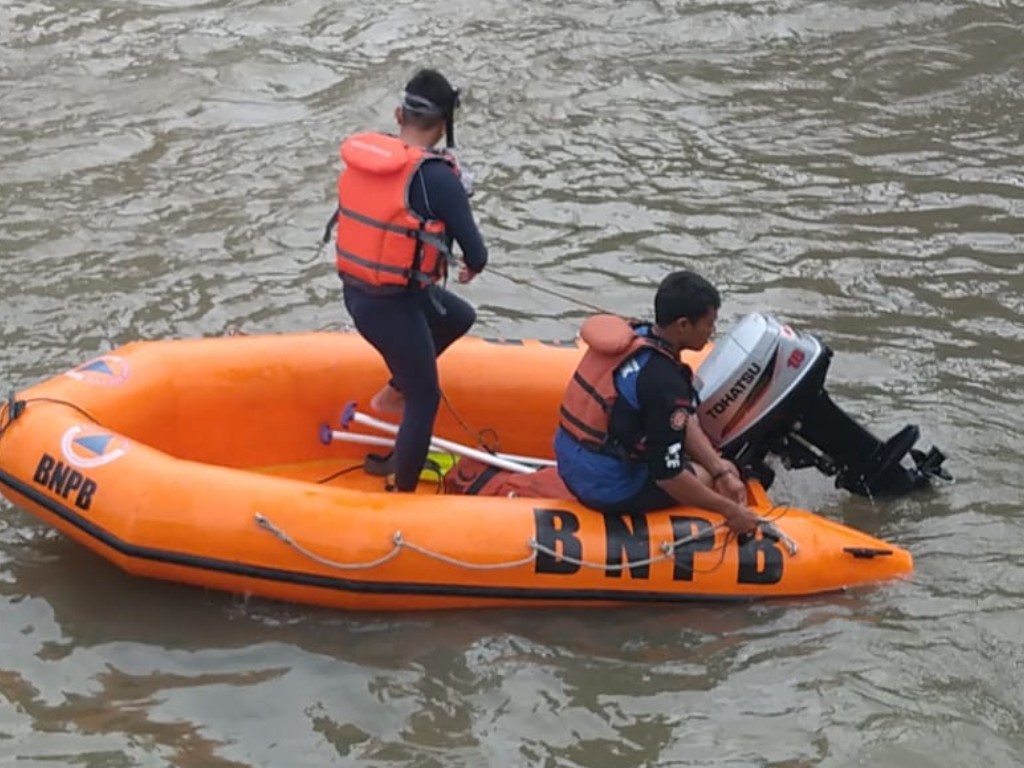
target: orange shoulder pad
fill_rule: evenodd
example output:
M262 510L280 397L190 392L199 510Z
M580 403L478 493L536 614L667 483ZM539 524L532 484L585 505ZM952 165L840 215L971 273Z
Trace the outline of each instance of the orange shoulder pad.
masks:
M407 146L396 137L372 132L365 132L349 137L343 141L340 148L340 156L345 164L374 174L388 174L393 173L405 167L408 161Z
M624 319L616 315L600 314L588 318L581 327L580 336L584 342L596 352L609 355L621 354L627 350L637 339L635 331Z

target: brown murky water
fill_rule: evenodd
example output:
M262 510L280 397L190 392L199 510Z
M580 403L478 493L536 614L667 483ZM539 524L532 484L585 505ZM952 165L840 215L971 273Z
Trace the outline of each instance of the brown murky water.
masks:
M622 312L643 312L655 281L669 268L694 266L719 283L726 295L723 322L762 309L824 336L836 351L830 382L834 397L882 434L911 421L947 452L958 483L902 501L876 504L833 490L826 478L800 473L782 479L774 494L909 546L918 563L914 579L862 593L781 604L594 612L349 616L131 580L5 503L0 513L0 763L17 765L176 766L1015 766L1024 761L1024 526L1021 522L1024 347L1024 7L1018 2L668 2L660 0L423 3L237 0L64 3L0 0L0 239L3 390L34 382L134 338L342 327L347 321L329 260L311 256L332 204L338 139L354 129L389 127L397 91L416 66L434 63L471 87L458 134L478 179L477 211L499 270L460 290L480 308L479 334L565 338L586 310L530 286L545 287Z

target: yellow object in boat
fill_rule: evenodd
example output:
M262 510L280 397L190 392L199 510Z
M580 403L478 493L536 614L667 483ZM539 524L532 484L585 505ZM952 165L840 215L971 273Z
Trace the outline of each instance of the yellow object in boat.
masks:
M428 453L426 462L420 476L420 480L441 482L457 461L457 457L454 453L446 451L432 451Z

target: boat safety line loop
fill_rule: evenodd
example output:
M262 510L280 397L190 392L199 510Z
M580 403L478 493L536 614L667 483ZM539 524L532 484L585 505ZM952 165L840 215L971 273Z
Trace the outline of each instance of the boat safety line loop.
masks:
M494 570L519 567L530 564L536 559L537 552L531 540L531 551L528 556L514 561L484 564L465 561L427 549L405 539L401 531L396 531L392 537L393 547L389 552L377 559L361 563L343 563L325 558L305 548L261 513L256 513L255 518L258 525L301 554L322 565L343 570L357 570L370 569L386 563L394 558L405 548L445 563L473 570Z
M624 563L594 562L568 556L560 553L533 540L529 544L537 551L565 562L575 565L605 571L621 571L649 565L671 559L678 548L714 535L717 530L727 526L724 522L692 535L671 541L663 541L658 548L662 554L641 560L630 560Z
M401 544L396 541L396 545L392 550L381 557L374 560L362 563L342 563L322 557L300 545L289 535L260 513L256 513L255 518L258 525L272 534L280 540L306 557L322 565L342 570L359 570L373 568L386 563L394 558L401 550ZM401 535L396 534L396 538Z
M669 542L665 540L659 547L661 554L640 561L632 560L627 563L596 562L568 556L542 544L532 537L528 543L530 554L517 560L497 563L482 563L466 561L428 549L405 539L401 531L397 531L392 535L393 548L386 554L376 559L360 563L343 563L325 558L305 548L261 513L256 512L255 519L258 525L306 557L322 565L343 570L357 570L370 569L384 564L395 558L405 548L447 564L473 570L494 570L518 568L532 563L540 553L577 566L608 571L619 571L629 568L635 568L671 559L678 548L715 534L718 529L725 527L725 523L721 523L707 530Z
M484 564L465 561L432 551L410 542L402 540L402 544L411 550L448 564L475 570L496 570L521 567L532 563L538 555L531 539L530 545L533 551L527 556L518 560L505 562ZM401 535L399 531L395 536L396 540L400 540Z

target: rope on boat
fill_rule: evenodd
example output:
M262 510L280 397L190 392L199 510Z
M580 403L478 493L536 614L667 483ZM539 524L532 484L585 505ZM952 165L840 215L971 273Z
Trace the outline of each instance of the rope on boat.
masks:
M392 535L393 548L381 557L361 563L344 563L325 558L305 548L261 513L255 513L255 519L258 525L301 554L319 564L342 570L366 570L382 565L393 559L405 548L447 564L473 570L495 570L519 568L534 562L540 553L577 566L607 571L620 571L649 565L671 559L678 548L715 534L717 530L726 527L725 523L719 523L709 529L669 542L664 540L659 546L660 554L641 560L631 560L625 563L610 563L584 560L562 554L551 548L541 544L532 538L527 542L531 554L517 560L495 563L479 563L462 560L442 553L433 551L405 539L399 530Z
M536 559L537 553L536 543L531 539L529 543L530 548L534 550L527 556L518 560L499 563L490 563L484 564L465 561L440 553L434 552L411 542L404 541L400 531L395 533L394 538L397 547L405 546L412 550L445 563L474 570L499 570L509 568L515 568L528 565Z
M283 542L310 559L323 565L337 569L348 570L369 569L383 564L394 558L400 551L401 547L396 545L390 552L375 560L362 563L355 563L349 564L337 562L320 556L302 546L284 531L260 513L256 513L255 518L258 525L274 535Z
M678 548L714 535L716 531L728 525L722 521L711 528L670 542L664 541L658 546L661 554L641 560L630 560L625 563L614 563L587 561L560 554L556 551L538 543L535 539L530 539L530 546L537 551L578 566L607 571L619 571L646 566L659 562L671 559Z

